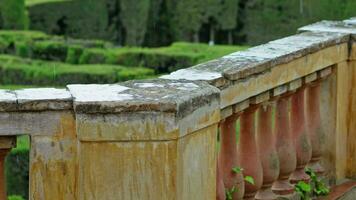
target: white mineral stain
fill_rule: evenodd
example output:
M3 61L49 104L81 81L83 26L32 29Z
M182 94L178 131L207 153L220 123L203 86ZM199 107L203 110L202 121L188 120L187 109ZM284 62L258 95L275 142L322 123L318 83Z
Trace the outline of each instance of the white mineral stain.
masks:
M0 101L16 101L16 95L6 90L0 90Z
M197 89L195 88L199 88L199 86L193 83L169 83L169 85L175 87L180 90L186 90L191 91Z
M356 25L356 17L352 17L352 18L345 20L344 21L345 24L348 25Z
M118 85L113 85L105 84L101 85L97 84L90 84L88 85L69 85L67 86L73 96L77 102L86 102L107 101L118 101L134 99L133 95L129 94L121 93L123 92L130 89L130 88L124 86Z
M354 27L349 25L354 25L354 20L352 19L349 20L351 21L344 20L346 21L343 25L338 22L328 21L324 21L309 25L303 27L298 30L303 31L309 31L326 32L330 32L347 33L356 34L356 30Z
M217 79L222 77L222 75L220 73L214 72L201 71L192 69L182 69L177 71L176 71L168 75L164 75L160 77L161 79L180 80L212 80Z
M135 86L142 88L152 88L156 87L163 88L164 86L164 85L153 83L134 83Z
M24 100L46 100L65 99L69 99L71 98L71 94L65 89L45 88L39 88L37 89L30 89L16 90L15 92L19 101Z

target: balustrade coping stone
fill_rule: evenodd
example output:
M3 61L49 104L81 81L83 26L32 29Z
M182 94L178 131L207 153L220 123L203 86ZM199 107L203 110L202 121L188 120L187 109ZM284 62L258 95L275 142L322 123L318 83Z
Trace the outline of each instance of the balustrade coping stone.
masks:
M342 33L346 33L351 35L351 39L355 40L356 38L356 17L354 17L349 19L341 21L329 21L325 20L308 25L302 27L298 29L298 32L304 32L308 31L315 32L325 32Z
M7 90L0 90L0 112L30 111L38 111L61 110L68 110L72 109L72 97L70 93L66 89L46 88L37 88L35 89L24 89L11 91Z
M6 90L0 90L0 112L33 111L64 110L74 109L79 113L107 113L130 112L152 111L167 112L175 113L181 117L185 116L202 106L207 105L213 102L219 102L220 98L220 91L207 83L200 81L175 81L158 79L152 80L140 80L124 82L119 84L106 84L68 85L66 89L44 88L16 90L12 91Z
M163 79L177 80L181 79L190 80L199 80L206 81L215 86L222 89L232 82L241 79L245 79L253 75L259 74L269 70L273 67L278 65L287 63L293 60L328 47L349 42L350 38L350 32L304 32L299 34L269 42L269 43L250 48L244 51L236 52L218 59L217 59L188 68L179 70L171 73L171 74L159 77Z
M178 118L183 118L199 108L216 102L216 109L219 109L220 93L218 89L205 82L199 81L199 82L156 79L151 80L143 80L129 81L118 84L108 84L100 85L96 84L86 85L68 85L67 87L71 93L74 99L74 108L76 113L113 113L136 112L154 112L152 111L175 113Z

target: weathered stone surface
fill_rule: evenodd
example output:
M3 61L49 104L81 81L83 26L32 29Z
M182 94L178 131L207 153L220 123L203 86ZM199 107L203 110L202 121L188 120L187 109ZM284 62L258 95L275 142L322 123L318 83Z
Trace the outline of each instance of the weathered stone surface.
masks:
M215 199L216 161L216 148L217 124L200 130L178 140L161 141L109 142L81 142L79 145L79 200L92 200L103 199L107 200L128 199L156 199L164 200L168 199L187 200L198 200Z
M245 51L242 51L231 54L222 58L222 63L229 59L229 67L224 70L224 76L231 80L236 80L246 78L252 75L266 72L275 66L287 63L293 60L318 51L324 48L347 42L349 38L347 34L341 33L303 33L270 42L266 44L251 48Z
M272 96L275 97L283 94L287 92L288 92L288 85L281 85L281 86L274 88L272 92Z
M257 75L251 76L247 78L235 81L230 85L222 90L221 91L221 108L236 104L254 96L272 89L277 86L287 84L290 82L338 63L347 60L349 55L347 42L338 45L325 48L318 51L299 58L297 58L290 62L272 67L272 68Z
M8 110L16 110L17 105L17 101L15 93L12 92L7 90L0 90L0 112Z
M325 78L332 74L332 69L333 71L332 67L328 67L328 68L322 70L318 72L318 77L321 78Z
M15 135L27 134L32 135L52 135L60 131L61 127L61 122L65 119L66 113L71 111L44 111L40 112L0 112L0 135L6 136Z
M36 111L45 110L67 110L72 108L72 97L70 93L66 89L44 88L39 88L37 89L28 89L18 90L14 91L16 94L18 106L18 110Z
M30 162L30 179L29 181L30 185L29 200L45 200L49 199L68 200L78 200L78 154L77 150L78 142L76 134L75 117L73 113L69 111L62 111L61 119L57 121L59 128L52 130L55 132L50 132L46 135L31 135Z
M355 18L352 18L347 20L341 21L323 21L312 24L302 27L297 30L300 32L310 31L317 32L332 32L339 33L356 34L356 22Z
M335 45L348 42L349 38L349 35L345 33L318 33L308 32L269 42L269 43L251 48L247 50L234 53L221 58L186 69L180 70L169 75L166 75L160 78L171 79L204 80L220 88L222 88L231 83L227 80L236 80L248 78L249 76L266 72L275 66L278 65L287 63L293 60L318 51L324 48Z
M306 83L309 83L316 80L318 78L317 73L313 73L308 75L304 78L304 82Z
M259 94L255 96L250 99L250 104L254 104L254 105L262 103L268 101L270 98L270 92L265 92L260 94Z
M301 79L297 79L293 81L292 80L289 84L288 82L288 91L293 91L301 87L303 82L304 81L300 78Z
M219 88L225 86L228 82L222 75L222 73L224 66L219 60L211 60L209 65L204 64L200 64L186 69L182 69L174 72L168 75L164 75L160 77L161 79L180 80L186 80L195 81L197 80L206 81L211 84Z
M70 93L65 89L45 88L39 88L37 89L27 89L11 91L5 90L0 90L0 112L15 111L34 111L55 110L67 110L72 108L72 97Z
M179 117L184 117L200 107L214 102L219 101L219 91L218 89L203 82L197 82L169 80L158 79L156 80L149 80L131 81L120 84L108 85L69 85L68 87L74 98L74 106L77 113L118 113L127 112L154 111L175 113Z

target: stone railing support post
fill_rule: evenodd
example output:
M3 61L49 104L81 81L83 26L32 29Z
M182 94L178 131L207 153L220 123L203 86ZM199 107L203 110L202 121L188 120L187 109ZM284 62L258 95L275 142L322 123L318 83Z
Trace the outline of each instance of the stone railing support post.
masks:
M75 99L74 103L79 141L79 200L89 200L104 199L108 200L125 199L150 199L203 200L216 198L216 142L218 126L220 119L219 90L205 83L199 82L170 81L162 80L141 81L127 82L120 85L73 85L67 86Z

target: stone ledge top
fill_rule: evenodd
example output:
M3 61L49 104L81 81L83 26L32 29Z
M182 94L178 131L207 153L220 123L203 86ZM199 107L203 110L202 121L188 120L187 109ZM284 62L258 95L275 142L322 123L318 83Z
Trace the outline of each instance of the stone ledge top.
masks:
M158 79L150 80L130 81L118 84L104 85L98 85L94 84L90 85L69 85L67 86L74 98L74 108L77 113L110 113L150 111L165 112L169 112L177 114L179 116L184 116L190 113L199 107L219 101L219 91L218 89L203 82L182 81ZM219 107L217 103L217 109Z
M300 32L304 32L308 31L317 32L326 32L345 33L355 35L356 35L356 17L355 17L342 21L326 21L326 20L312 24L302 27L297 30Z
M0 111L32 111L55 110L65 110L72 109L72 97L70 93L66 89L44 88L40 88L36 89L26 89L10 91L6 90L0 90Z
M250 48L244 51L240 51L209 62L197 65L190 68L179 70L168 75L162 76L163 79L177 80L181 79L190 80L199 80L206 81L215 86L220 88L224 87L232 81L246 78L252 75L262 73L277 65L287 63L293 60L318 51L324 48L335 45L348 42L350 38L348 33L311 32L306 32L270 42L266 44Z

